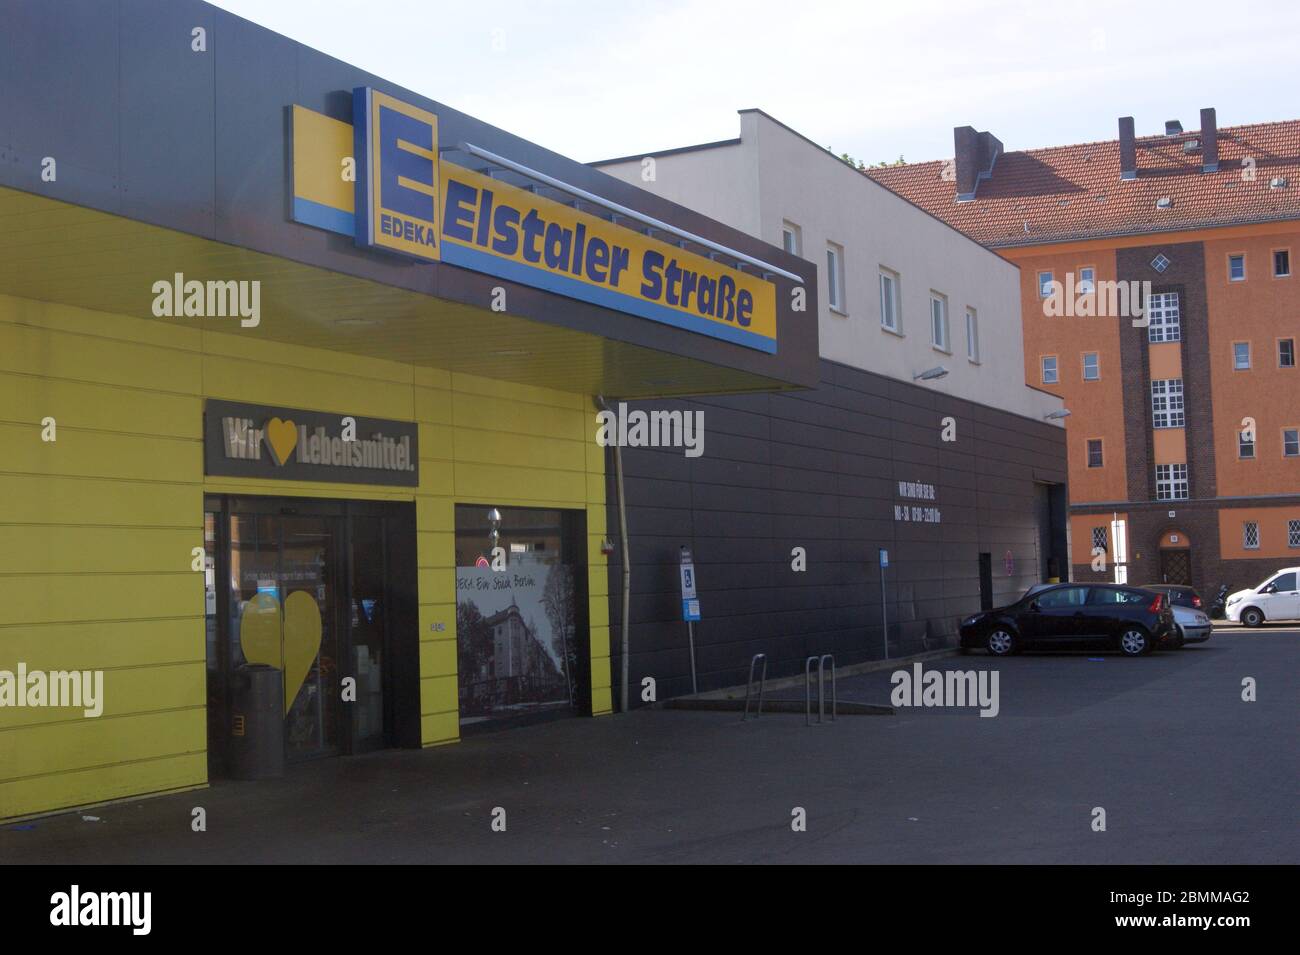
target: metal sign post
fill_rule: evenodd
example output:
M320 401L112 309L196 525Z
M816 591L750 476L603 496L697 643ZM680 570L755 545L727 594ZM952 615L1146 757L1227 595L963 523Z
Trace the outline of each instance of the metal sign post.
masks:
M688 636L693 693L698 693L694 636L694 622L700 620L700 609L697 595L695 570L690 549L683 545L680 549L680 570L683 618L688 624Z
M879 548L879 559L882 605L882 633L884 645L884 658L888 660L888 644L887 611L885 581L885 570L889 564L888 551L883 548Z

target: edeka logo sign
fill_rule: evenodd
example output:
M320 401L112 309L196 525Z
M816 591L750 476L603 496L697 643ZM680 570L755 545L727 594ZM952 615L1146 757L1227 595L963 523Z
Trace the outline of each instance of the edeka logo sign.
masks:
M293 219L306 224L353 236L359 246L466 268L771 353L776 353L776 288L754 276L439 158L437 117L370 88L354 89L352 139L346 136L347 125L297 106L293 107ZM354 155L356 167L355 187L340 175Z
M436 116L365 86L353 90L354 152L357 162L356 199L356 241L359 246L379 248L428 261L439 260L437 229L439 157Z
M418 486L418 427L413 423L318 412L209 400L205 409L204 434L205 474L213 475L341 483Z

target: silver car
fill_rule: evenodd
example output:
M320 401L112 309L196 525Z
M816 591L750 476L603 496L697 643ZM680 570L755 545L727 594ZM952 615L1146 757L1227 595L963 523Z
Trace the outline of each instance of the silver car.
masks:
M1143 586L1143 588L1164 594L1170 602L1173 610L1175 624L1179 634L1178 645L1204 642L1210 638L1213 629L1212 621L1204 611L1202 600L1193 588L1182 585L1157 584Z

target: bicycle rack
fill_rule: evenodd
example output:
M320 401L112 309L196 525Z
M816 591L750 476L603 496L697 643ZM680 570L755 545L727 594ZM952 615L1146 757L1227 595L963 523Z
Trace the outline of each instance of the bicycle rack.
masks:
M806 725L812 725L811 712L811 701L812 697L811 682L813 660L817 661L818 713L818 725L824 721L825 663L830 660L830 668L832 695L832 703L831 722L835 721L837 713L837 695L835 662L832 654L824 654L820 656L814 655L807 657L805 664L805 705Z
M750 701L754 678L755 665L761 660L762 664L758 686L757 705L755 716L756 720L761 715L767 668L767 658L765 653L759 653L754 655L751 660L747 682L744 712L742 716L742 721L746 721L749 716Z

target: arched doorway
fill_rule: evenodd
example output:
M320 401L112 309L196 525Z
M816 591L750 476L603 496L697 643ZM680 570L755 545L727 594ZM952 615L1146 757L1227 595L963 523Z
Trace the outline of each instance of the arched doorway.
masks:
M1180 529L1171 529L1162 534L1159 546L1161 582L1169 584L1191 585L1191 539Z

